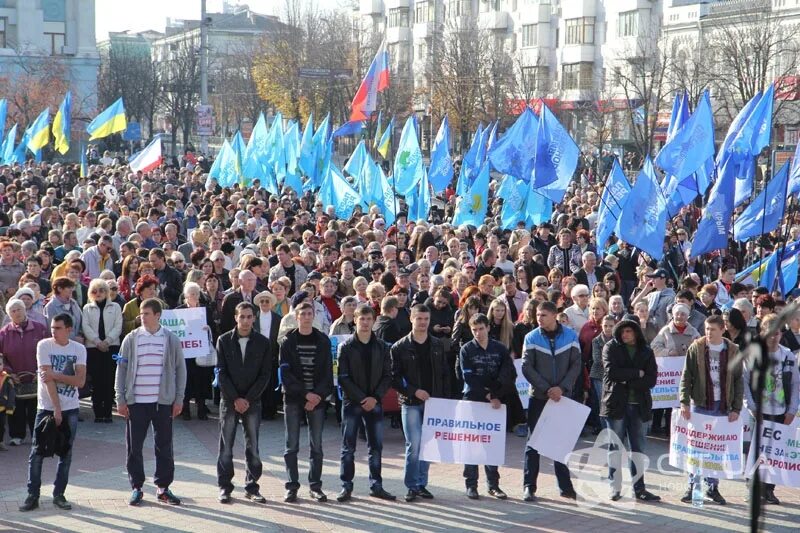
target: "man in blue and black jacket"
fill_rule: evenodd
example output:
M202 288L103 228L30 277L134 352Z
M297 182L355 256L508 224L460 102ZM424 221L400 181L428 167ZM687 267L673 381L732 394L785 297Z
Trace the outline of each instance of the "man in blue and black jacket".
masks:
M489 320L486 315L479 313L470 318L469 323L473 338L461 348L455 372L464 380L463 400L491 403L493 408L498 409L502 406L500 398L514 391L516 373L508 349L501 343L489 338ZM497 466L484 465L489 494L499 499L506 499L507 495L499 488L499 472ZM477 487L479 474L477 465L465 465L463 474L465 479L467 496L471 499L478 499Z
M581 353L577 335L572 329L563 327L557 320L558 308L551 302L542 302L537 309L537 322L539 326L525 336L522 368L523 374L530 384L528 414L528 424L529 436L533 433L540 416L548 400L559 402L562 396L570 398L582 366ZM525 453L524 478L524 501L535 501L536 484L539 470L539 452L527 445ZM567 466L556 461L554 468L562 498L577 499Z

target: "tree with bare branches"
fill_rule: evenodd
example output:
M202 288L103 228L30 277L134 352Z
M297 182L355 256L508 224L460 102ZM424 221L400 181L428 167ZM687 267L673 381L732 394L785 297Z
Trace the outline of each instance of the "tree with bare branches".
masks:
M194 123L197 105L199 101L200 74L199 69L200 59L198 47L200 43L191 38L165 43L168 49L158 64L161 87L159 103L171 119L170 124L170 131L174 156L179 129L182 133L182 141L184 146L188 145L191 132Z

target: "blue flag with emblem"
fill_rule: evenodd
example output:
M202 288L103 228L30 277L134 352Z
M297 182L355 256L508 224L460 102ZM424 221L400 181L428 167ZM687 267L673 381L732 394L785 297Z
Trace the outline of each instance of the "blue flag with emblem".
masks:
M734 205L735 182L741 159L728 155L723 161L722 165L718 170L718 177L711 190L708 201L704 209L695 234L691 249L691 257L696 257L702 254L728 247L728 237Z
M770 233L778 227L785 211L789 165L787 161L775 176L769 181L764 189L745 209L736 220L734 227L734 239L741 242L765 233Z
M709 97L706 91L701 98L695 111L687 121L663 147L656 158L655 163L667 173L680 182L705 166L706 161L714 156L714 134L713 115Z
M484 164L477 177L465 194L459 197L456 207L454 216L453 225L458 226L465 224L472 225L476 227L483 225L488 205L487 201L489 189L489 164Z
M517 223L521 220L526 220L526 204L528 191L530 184L505 174L502 178L496 193L498 197L503 199L503 204L501 212L501 229L516 229Z
M639 173L636 182L628 194L627 199L621 211L616 228L616 232L623 241L644 251L655 260L660 260L663 255L663 241L666 234L666 225L667 221L666 204L659 185L652 162L648 156L645 161L642 169Z
M547 105L543 103L540 112L537 136L537 145L534 160L534 168L530 179L535 189L543 188L558 181L565 176L571 180L577 166L580 150L569 134L550 110Z
M422 155L417 136L414 116L412 115L407 120L402 131L400 141L395 159L394 168L394 182L397 193L404 196L410 193L414 189L421 179L424 170L423 165Z
M598 253L602 256L607 242L615 228L628 196L631 190L631 186L624 173L617 159L615 158L603 191L597 217L596 238Z
M526 182L530 181L534 166L534 160L536 149L536 137L538 128L536 116L528 106L500 139L493 143L488 152L488 159L494 169L502 173L510 175Z
M326 180L330 189L330 205L334 205L336 217L340 219L347 220L352 216L355 206L361 203L361 197L357 191L350 185L335 164L331 162L328 166L329 170L328 176Z
M449 121L446 114L441 123L432 148L428 179L433 189L434 193L438 194L445 190L447 186L451 181L454 173L451 154L450 153L450 134Z

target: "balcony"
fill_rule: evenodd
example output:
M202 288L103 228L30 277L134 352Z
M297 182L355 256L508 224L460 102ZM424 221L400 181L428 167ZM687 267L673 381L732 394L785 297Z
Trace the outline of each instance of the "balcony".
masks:
M540 4L538 5L525 6L525 9L518 10L520 23L524 25L528 24L549 23L551 19L551 4Z
M412 37L412 33L411 28L407 27L394 27L392 28L387 28L386 33L386 39L387 43L394 43L410 41Z
M566 64L588 62L594 62L596 57L596 49L595 45L570 45L561 47L561 62Z
M566 19L581 17L593 17L597 15L597 4L596 0L570 0L569 2L565 2L561 7L561 18Z
M428 39L432 37L436 34L436 24L433 22L424 22L420 23L415 23L413 26L413 35L415 40Z
M480 27L487 30L504 30L508 28L509 24L509 14L505 11L493 11L485 13L481 13L479 19Z
M360 7L359 11L362 16L377 15L382 15L384 11L383 6L383 0L360 0Z
M389 9L399 8L411 8L411 0L385 0L386 7L387 13Z

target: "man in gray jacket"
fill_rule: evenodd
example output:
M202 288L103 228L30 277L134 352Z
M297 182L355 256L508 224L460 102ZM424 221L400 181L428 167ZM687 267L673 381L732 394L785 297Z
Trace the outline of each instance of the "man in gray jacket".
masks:
M144 442L151 424L154 431L156 466L154 482L158 488L157 498L159 502L179 506L180 500L168 489L174 478L174 466L172 428L172 419L181 413L186 382L186 369L180 341L176 335L161 326L159 320L163 309L159 299L146 299L140 306L139 316L143 324L127 336L121 345L115 383L117 410L126 420L126 465L132 490L129 505L138 506L143 498L142 488L145 480L142 452Z

